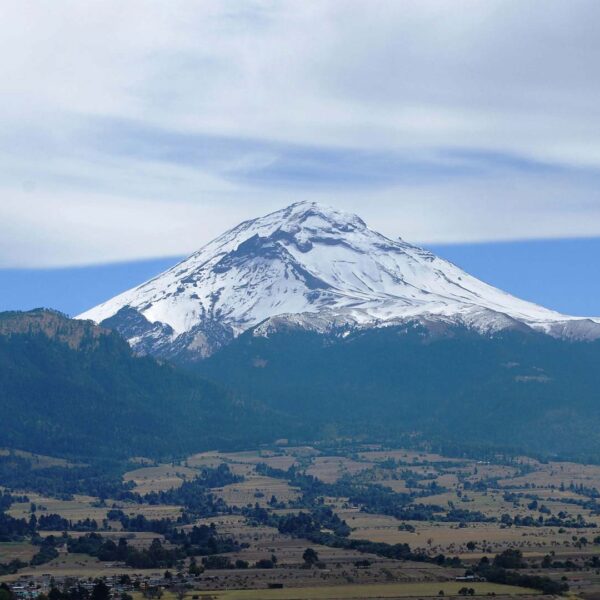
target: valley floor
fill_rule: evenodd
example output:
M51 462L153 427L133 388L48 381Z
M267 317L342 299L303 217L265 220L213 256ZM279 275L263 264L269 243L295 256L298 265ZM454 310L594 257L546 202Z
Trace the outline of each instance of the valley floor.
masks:
M0 580L8 583L20 598L35 598L59 588L65 600L78 583L90 592L98 579L104 579L114 596L123 600L159 597L193 600L401 598L443 596L512 596L554 595L564 592L595 600L600 591L600 466L560 462L541 462L529 457L495 457L490 460L461 459L411 450L351 445L340 447L290 447L282 444L254 451L232 453L206 452L166 465L138 457L119 475L113 498L81 481L78 493L58 485L51 495L43 490L43 476L86 468L81 464L1 451L4 521L0 521ZM10 461L29 461L29 472L11 481Z

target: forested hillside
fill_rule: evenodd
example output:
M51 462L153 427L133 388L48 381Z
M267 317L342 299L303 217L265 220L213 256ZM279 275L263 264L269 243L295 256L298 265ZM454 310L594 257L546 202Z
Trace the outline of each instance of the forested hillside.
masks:
M353 436L358 438L395 443L421 439L439 446L443 450L466 448L504 449L600 461L600 343L565 341L532 331L506 331L487 336L459 327L438 328L435 332L415 324L368 330L347 335L325 335L292 329L261 335L246 333L211 357L193 367L205 376L226 383L239 394L267 404L313 425L317 437Z
M127 343L117 334L96 326L89 322L72 320L54 311L38 310L25 313L0 313L0 419L2 430L0 445L55 455L90 456L150 456L169 455L209 448L254 442L272 435L268 427L277 425L273 418L262 419L260 409L238 402L224 390L196 376L150 358L135 357Z
M163 364L150 357L137 357L118 334L85 321L76 321L51 311L0 314L0 419L4 446L54 455L85 457L172 456L213 448L244 448L285 437L298 442L346 438L409 445L422 443L449 453L509 451L599 462L600 432L600 342L562 341L534 331L504 331L488 337L454 325L433 332L416 324L354 332L346 336L287 329L259 336L250 330L206 360L188 365Z

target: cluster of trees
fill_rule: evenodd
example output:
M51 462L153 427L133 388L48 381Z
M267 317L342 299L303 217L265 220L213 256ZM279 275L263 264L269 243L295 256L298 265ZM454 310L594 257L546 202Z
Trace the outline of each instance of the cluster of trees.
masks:
M593 528L597 526L594 523L586 521L581 515L577 515L575 518L571 517L563 511L545 518L542 513L536 518L530 515L516 515L513 517L507 513L503 514L500 519L500 523L509 527L513 525L518 526L541 527L559 527L580 529L581 528Z
M19 559L15 559L7 563L0 563L0 576L2 576L17 573L18 570L27 566L29 564L24 562ZM0 600L1 600L2 596L0 594Z
M33 566L44 564L52 560L58 556L57 546L63 541L57 539L52 535L45 538L35 537L31 541L39 545L39 550L32 558L30 564Z
M29 498L25 495L14 495L5 489L4 491L0 491L0 512L6 511L11 507L13 503L29 502Z
M564 581L557 581L545 576L534 575L520 572L520 570L529 566L524 559L520 550L516 549L508 549L494 557L491 563L487 557L482 558L476 568L476 573L490 582L516 586L527 587L539 590L544 594L551 595L559 595L565 593L569 588L568 584Z
M326 483L301 471L293 466L286 471L270 467L262 462L256 466L257 472L267 476L285 479L293 486L301 489L303 495L295 504L302 508L316 505L324 496L347 497L349 502L359 506L366 512L393 516L399 520L457 522L495 522L495 517L489 517L479 511L471 511L453 506L449 508L438 505L415 503L416 499L425 497L434 490L430 489L409 493L399 493L383 485L370 483L366 484L356 483L348 477L344 477L334 483Z
M26 536L35 531L34 527L33 532L27 520L23 519L18 519L11 516L4 512L0 512L0 542L20 541Z
M297 514L284 515L278 519L277 526L280 533L287 534L308 539L312 536L318 535L323 530L331 531L335 535L341 537L346 537L350 534L351 530L347 523L334 513L330 507L321 507L316 508L310 513L301 512Z
M404 468L399 474L394 473L392 478L402 480L406 482L406 486L410 489L415 489L417 488L425 490L429 493L434 494L444 493L447 489L439 485L435 480L437 476L434 472L427 473L423 473Z
M596 487L588 487L581 483L577 484L572 481L569 485L569 490L570 490L578 494L586 496L592 499L596 499L600 498L600 493ZM564 483L561 483L561 491L564 491L565 488Z
M186 556L184 552L178 548L168 549L163 546L159 539L154 539L149 548L141 549L130 547L125 538L119 539L118 543L108 539L104 539L100 534L92 533L78 538L69 538L67 546L69 553L81 553L96 557L101 561L122 562L134 568L171 568Z
M460 560L439 555L433 558L424 553L413 552L408 544L389 544L381 542L373 542L368 540L352 539L347 536L350 530L347 524L334 514L329 507L316 507L309 513L301 512L295 515L275 515L258 506L251 508L244 508L243 512L251 523L263 524L275 527L282 533L306 539L316 544L374 554L387 558L399 560L411 560L423 562L433 562L440 565L461 566Z
M464 596L474 596L475 594L475 590L476 589L472 588L463 587L458 590L458 594Z
M110 600L111 596L111 589L103 580L96 580L95 584L91 591L79 584L66 589L61 590L55 587L51 588L47 596L38 597L38 600ZM120 600L131 600L131 596L125 594Z
M193 526L191 530L174 529L171 533L166 535L166 539L172 544L182 547L188 556L208 555L235 551L248 546L245 544L240 544L233 538L219 535L214 524L208 525Z
M140 514L133 516L129 516L119 509L110 509L107 514L108 521L118 521L123 531L150 532L161 534L165 534L173 531L175 524L173 520L168 518L162 519L147 519L144 515Z
M74 465L67 467L60 466L42 467L35 465L31 459L16 455L8 455L0 456L0 479L5 487L15 489L25 489L51 496L70 500L74 494L83 494L103 498L110 498L127 501L140 501L139 496L131 491L134 486L133 482L124 483L122 479L123 465L117 463L104 461L82 466Z
M125 538L120 538L118 542L103 538L99 533L92 533L76 538L68 538L67 547L70 553L81 553L96 557L101 561L122 562L134 568L171 568L179 561L190 556L203 556L235 551L243 547L233 539L219 536L214 526L193 526L189 532L174 530L166 539L175 546L171 548L165 547L159 539L154 539L149 548L140 549L129 546Z
M196 478L184 482L180 487L160 492L152 492L144 496L143 501L152 504L175 504L183 506L196 517L207 517L224 513L231 512L231 510L222 499L216 497L210 492L210 488L223 486L243 481L243 477L233 474L227 464L221 464L216 468L205 468Z
M39 565L48 562L57 556L58 553L55 547L57 543L55 536L50 536L43 538L37 535L36 530L37 521L33 515L29 521L22 519L17 519L3 512L0 512L0 542L22 541L26 537L30 537L33 544L39 546L39 550L32 558L29 564L34 565ZM0 575L16 573L20 568L24 568L28 564L18 560L14 560L7 563L0 563Z
M0 575L12 574L29 565L34 566L44 564L52 560L58 556L58 552L56 548L61 542L53 536L43 538L34 535L31 540L33 544L39 546L39 548L32 558L29 563L24 562L18 559L10 561L9 563L0 563Z
M66 519L57 514L52 513L48 514L42 514L38 517L32 515L30 519L30 526L40 531L84 531L95 531L99 529L97 521L93 519L88 518L74 522Z
M202 558L202 566L206 569L245 569L249 568L250 562L240 559L233 561L229 557L220 555L210 555ZM278 561L277 557L273 553L270 558L263 558L256 561L253 568L264 569L271 569L275 567Z
M505 501L512 502L515 507L521 506L520 499L528 500L527 508L533 511L537 510L543 515L551 515L546 519L534 519L530 516L524 517L518 514L514 520L508 514L502 515L502 523L509 524L535 526L552 526L577 528L586 527L595 527L594 523L586 522L579 514L574 518L562 510L556 515L552 515L551 510L544 504L540 504L537 496L531 493L507 492L502 495ZM547 501L559 501L564 504L569 504L590 511L592 516L600 516L600 504L597 500L596 488L587 488L582 485L571 484L568 488L579 494L588 496L588 498L566 497L556 498L548 497ZM565 485L561 484L561 491L566 490Z

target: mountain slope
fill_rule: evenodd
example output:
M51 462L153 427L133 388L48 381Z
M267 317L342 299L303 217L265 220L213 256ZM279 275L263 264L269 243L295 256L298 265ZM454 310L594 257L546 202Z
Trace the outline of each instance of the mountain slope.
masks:
M55 455L124 457L137 455L154 456L169 455L262 439L272 439L267 427L278 422L272 413L267 420L258 408L235 401L220 388L190 373L180 372L171 366L158 364L154 359L135 357L126 342L115 333L87 322L72 320L56 312L41 309L33 311L0 313L0 421L2 425L2 446Z
M78 316L112 327L123 334L138 353L192 360L209 356L245 331L260 324L264 333L289 324L315 331L350 330L387 326L415 320L428 325L453 323L486 334L508 329L535 329L560 338L593 339L600 337L600 324L594 320L568 317L514 297L478 280L447 261L400 240L391 240L369 229L359 217L312 203L298 203L263 217L241 223L163 274Z
M569 317L516 298L482 282L427 251L373 232L356 216L302 202L234 228L170 270L84 314L122 333L138 353L149 353L176 359L205 377L233 389L238 396L289 416L287 423L301 423L304 437L354 437L397 444L422 439L461 449L477 447L514 449L600 461L600 324L596 320Z
M332 336L294 328L273 332L267 337L248 331L221 350L193 367L204 376L225 383L242 396L254 399L312 425L317 437L354 437L377 443L410 444L417 440L440 444L436 448L453 452L476 448L513 450L600 462L600 341L582 342L558 339L533 330L505 330L487 337L465 327L438 324L436 330L414 322L398 326L356 330L345 336Z

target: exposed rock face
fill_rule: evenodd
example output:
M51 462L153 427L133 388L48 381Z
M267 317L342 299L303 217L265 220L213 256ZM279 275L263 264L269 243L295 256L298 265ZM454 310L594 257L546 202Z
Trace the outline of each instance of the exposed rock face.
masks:
M0 314L0 335L7 336L21 334L42 334L50 339L65 343L73 349L79 349L84 342L92 344L102 336L112 334L110 328L100 327L90 322L71 320L65 315L57 311L41 308L26 312L4 312Z

